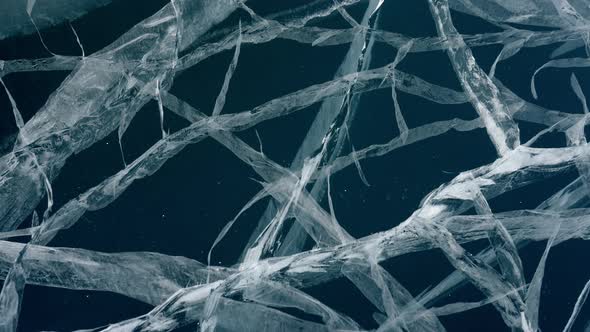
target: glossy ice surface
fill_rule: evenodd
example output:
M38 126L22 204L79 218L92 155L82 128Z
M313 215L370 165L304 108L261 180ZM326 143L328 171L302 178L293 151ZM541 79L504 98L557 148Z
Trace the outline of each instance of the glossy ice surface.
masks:
M0 165L0 271L4 281L0 297L0 331L32 328L33 311L20 318L27 288L41 286L88 292L112 292L147 304L143 314L121 312L122 321L106 321L100 328L86 322L74 328L110 331L171 331L181 327L211 331L427 331L462 330L445 319L450 316L468 317L480 310L508 330L530 332L545 329L543 321L566 331L582 329L589 317L583 310L590 282L558 285L577 295L568 302L547 304L567 309L568 317L549 319L543 313L545 272L552 267L551 248L590 238L590 153L585 128L590 116L586 98L590 57L590 6L583 0L428 0L404 5L426 7L421 16L405 18L431 27L422 36L391 28L392 2L381 0L326 0L298 1L261 12L255 1L221 0L169 0L104 46L89 48L70 21L85 22L83 15L100 7L108 14L111 1L28 1L0 2L0 39L35 38L44 56L0 59L3 117L15 125L2 134ZM151 220L122 211L139 187L158 176L166 185L149 188L163 199L192 196L179 190L184 181L198 184L191 189L215 198L214 207L195 197L185 208L207 213L161 216L170 232L184 233L175 222L190 221L194 235L178 234L177 241L164 238L149 251L129 240L122 250L107 246L126 226L113 223L110 235L89 239L81 231L78 244L59 236L76 237L82 224L101 224L96 211L108 210L140 229L154 227ZM272 88L264 79L265 68L276 61L263 47L279 43L286 49L303 47L318 53L339 50L309 66L322 62L331 77L316 77L311 71L281 77ZM67 74L31 115L24 116L9 79L32 72L63 72ZM433 265L446 263L445 268L411 276L423 286L402 282L386 262L428 254ZM210 180L215 176L194 164L178 165L186 153L225 172L229 181L240 176L254 191L232 184L220 194ZM75 55L60 54L44 36L54 26L68 27L77 49ZM438 176L427 175L429 160L405 158L410 149L433 157L448 152L459 166L452 171L436 169ZM65 190L62 179L94 169L108 169L109 158L118 162L115 170L87 185ZM195 153L194 146L212 144L241 163L229 168L215 153ZM413 200L367 188L395 187L406 176L416 181L404 189ZM75 158L106 143L117 147L81 166ZM124 142L129 129L146 147L131 155ZM318 286L345 279L347 291L317 293ZM540 51L530 69L511 64L524 53ZM548 105L543 99L552 84L570 92ZM378 204L402 207L410 213L372 213ZM346 301L363 301L358 310L337 306L338 297L352 294ZM155 125L132 129L149 108ZM546 72L567 72L567 78L547 82ZM201 253L177 251L175 242L188 237L185 246ZM295 54L283 58L283 66L292 67L301 62ZM216 96L206 104L193 101L206 95L213 85ZM344 183L354 183L351 190L374 194L350 196ZM467 33L454 20L476 22ZM532 204L518 205L530 195L543 196ZM464 298L455 295L467 286L475 296ZM138 199L131 204L139 211L151 204ZM571 259L586 265L583 254L572 251ZM537 256L521 253L536 242ZM438 56L437 66L416 58ZM305 126L292 119L308 113ZM414 60L425 70L403 67ZM371 134L387 127L381 140ZM105 244L102 250L95 250L94 240ZM575 276L587 281L587 269ZM165 170L176 161L176 171Z

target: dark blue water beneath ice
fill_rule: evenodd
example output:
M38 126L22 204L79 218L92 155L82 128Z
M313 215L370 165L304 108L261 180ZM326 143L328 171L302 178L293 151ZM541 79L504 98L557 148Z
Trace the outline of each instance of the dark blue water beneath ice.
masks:
M87 214L75 227L63 232L52 242L52 246L75 247L106 252L151 251L184 256L206 262L207 251L220 230L260 188L253 171L215 141L208 139L186 149L155 174L134 184L117 200L105 209ZM484 129L470 132L453 132L400 149L383 157L363 161L362 166L370 186L364 186L354 166L333 176L333 200L339 221L353 236L358 237L395 227L416 209L424 195L461 172L494 161L495 153ZM332 79L349 46L315 47L277 39L269 44L243 46L239 64L230 88L225 112L238 112L309 85ZM140 315L152 309L148 305L117 294L56 289L28 285L25 290L19 331L57 330L62 331L99 326ZM590 274L588 259L590 244L575 240L556 246L550 253L542 292L540 322L545 331L557 331L563 328L579 293ZM119 170L123 166L115 133L70 159L54 184L57 207ZM88 53L99 50L142 19L158 10L166 0L132 1L118 0L72 23ZM389 88L364 94L350 133L356 149L387 141L397 134ZM232 53L228 51L208 59L176 77L172 92L204 112L210 114ZM317 113L317 106L283 118L268 121L256 127L266 155L285 166L289 165ZM433 250L388 260L382 265L415 295L436 284L453 270L441 252ZM380 17L380 28L413 36L432 36L436 34L426 1L387 1ZM5 78L26 120L31 117L66 76L68 72L37 72L12 75ZM374 309L346 279L339 279L306 291L332 307L356 319L368 329L377 327L371 317ZM496 76L526 100L533 100L529 90L529 81L534 70L543 64L554 45L535 49L526 49L513 58L499 65ZM399 100L409 127L452 118L472 119L477 115L470 105L439 105L399 92ZM122 141L126 159L133 160L160 138L159 117L156 103L150 102L135 118ZM410 54L398 68L413 73L430 82L459 90L459 86L445 52ZM570 88L568 71L548 70L538 77L539 104L562 111L581 112L581 107ZM490 202L494 211L533 208L556 189L575 178L575 173L565 173L503 196ZM266 205L266 200L246 212L212 256L215 264L234 265ZM449 331L505 331L506 327L491 305L440 319ZM47 56L35 35L0 42L0 59ZM78 55L77 45L67 25L43 31L43 38L54 53ZM497 29L487 23L469 16L453 13L454 22L461 33L478 33ZM526 276L530 280L545 244L536 242L521 250ZM6 95L0 90L0 133L5 137L16 132ZM500 46L474 48L474 54L480 66L487 71L500 50ZM250 1L251 6L263 15L304 1ZM395 50L378 44L374 49L372 67L379 67L394 60ZM481 299L474 287L465 285L440 302ZM164 126L172 132L187 125L186 121L166 111ZM523 141L535 134L540 127L524 123L520 127ZM258 144L255 130L248 130L237 135L256 148ZM590 310L584 309L574 329L582 330L590 315ZM541 143L548 146L562 144L562 138L550 136ZM345 27L337 17L320 22L326 26ZM487 244L482 242L466 246L475 253ZM590 73L579 71L580 82L590 82ZM362 5L350 11L357 16L362 14Z

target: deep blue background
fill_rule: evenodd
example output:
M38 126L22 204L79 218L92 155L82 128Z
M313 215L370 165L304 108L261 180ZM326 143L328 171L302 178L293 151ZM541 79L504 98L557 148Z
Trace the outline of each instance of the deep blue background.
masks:
M63 232L52 242L52 246L76 247L107 252L134 251L155 251L171 255L181 255L205 262L207 251L220 230L260 188L254 180L256 174L227 150L211 139L187 148L153 176L134 183L115 203L102 210L87 214L75 227ZM484 129L465 133L453 132L400 149L386 156L361 162L371 187L364 186L353 166L333 176L333 197L338 220L356 238L393 227L409 216L428 192L454 177L459 172L493 161L495 153ZM309 85L331 80L349 46L313 47L282 39L260 45L243 45L238 67L231 84L224 112L238 112ZM150 306L117 294L26 286L19 330L26 331L90 328L140 315L150 310ZM581 241L570 241L553 248L550 254L542 290L540 324L543 331L557 331L562 329L584 284L590 276L590 266L587 262L588 244ZM69 160L54 184L56 208L116 172L123 166L115 133ZM73 22L88 54L107 45L138 22L156 11L168 1L161 0L139 1L116 0L111 4ZM210 113L232 55L230 50L206 60L176 77L172 92L205 113ZM387 141L397 134L389 88L364 94L350 133L356 148ZM257 126L265 154L286 167L294 156L317 112L317 106ZM385 261L382 265L415 295L436 284L453 270L438 249ZM32 117L66 76L68 72L37 72L8 75L5 80L26 120ZM380 19L380 28L416 37L437 35L426 1L386 1ZM358 320L366 328L376 328L371 316L375 310L347 280L340 279L307 291L318 299ZM532 73L548 59L548 55L557 45L524 50L513 58L498 65L496 76L523 98L530 101L529 82ZM472 119L477 115L470 105L439 105L399 91L399 100L409 127L452 118ZM579 114L582 108L569 86L569 70L546 70L538 76L539 105ZM399 67L430 82L459 90L459 85L445 52L409 54ZM122 141L126 159L133 160L160 138L157 106L152 101L137 115ZM569 172L490 201L493 211L533 208L545 198L575 178L577 174ZM225 265L234 264L265 207L265 200L245 213L230 234L216 249L213 262ZM507 331L497 311L488 306L440 319L449 331ZM0 59L29 58L47 56L36 35L0 41ZM68 26L62 25L42 32L44 39L54 53L76 55L80 51ZM461 33L478 33L498 30L482 20L453 12L454 23ZM16 133L8 99L0 89L0 138ZM531 278L545 243L534 243L521 251L527 279ZM306 1L259 1L250 1L249 5L262 15ZM473 49L478 64L487 71L500 50L500 45ZM482 296L471 286L464 286L436 305L457 301L478 300ZM379 67L394 60L395 49L378 44L374 50L372 67ZM165 126L172 131L187 125L186 121L166 111ZM523 141L533 136L542 127L520 122ZM254 147L259 146L253 129L237 135ZM324 26L347 27L342 19L335 15L321 22ZM555 135L541 141L544 146L564 145L563 136ZM590 315L590 310L583 309L574 330L582 330ZM583 88L590 80L589 71L575 70ZM354 17L362 14L365 4L351 8ZM475 252L486 245L483 241L466 247ZM233 15L226 24L235 22L241 15Z

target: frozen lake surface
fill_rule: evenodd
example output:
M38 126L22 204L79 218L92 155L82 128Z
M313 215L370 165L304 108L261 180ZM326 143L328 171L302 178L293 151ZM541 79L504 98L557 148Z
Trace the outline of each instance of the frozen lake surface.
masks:
M0 2L0 276L0 331L542 331L585 331L589 329L590 265L586 264L590 235L590 149L587 138L590 50L590 7L585 0L430 0L408 1L358 0L301 0L282 2L266 0L76 1L21 0Z

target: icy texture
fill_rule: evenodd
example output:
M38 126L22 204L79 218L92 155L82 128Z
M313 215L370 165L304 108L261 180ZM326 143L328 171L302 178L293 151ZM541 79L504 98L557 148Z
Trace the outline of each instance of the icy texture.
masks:
M588 167L590 149L584 131L588 118L587 100L576 70L590 65L588 57L550 58L531 75L531 98L523 98L502 83L496 74L498 66L525 49L561 43L553 57L581 47L590 52L589 31L590 7L582 0L477 0L427 0L437 35L417 39L379 28L379 13L386 8L383 1L364 1L362 15L358 21L347 10L361 0L321 0L262 17L242 2L231 0L202 1L173 0L151 17L145 19L103 50L85 55L83 43L73 31L83 56L54 55L43 59L0 60L0 82L8 97L18 134L10 152L0 158L0 272L4 281L0 297L0 331L16 331L25 284L72 289L115 292L155 306L149 313L95 330L116 331L168 331L197 322L203 331L243 330L260 331L365 331L361 323L304 292L306 288L344 277L378 310L372 316L380 331L445 331L439 318L491 304L510 330L531 332L541 330L539 312L543 298L542 285L552 248L571 239L590 240L590 171ZM262 187L211 242L207 262L149 252L104 253L78 248L48 247L59 232L68 232L86 213L108 207L137 180L154 175L171 158L208 137L221 144L255 172ZM372 177L363 170L363 162L430 139L438 140L451 131L466 132L484 129L497 153L497 160L460 173L446 183L437 183L407 220L396 220L392 229L355 239L339 222L333 199L332 175L353 166L364 184L370 186ZM332 80L311 85L237 113L224 113L233 76L241 64L240 50L277 39L285 39L315 47L346 45L347 51ZM135 160L127 160L120 170L59 207L54 208L52 184L69 158L116 131L120 140L136 114L151 99L157 102L162 137ZM319 110L293 160L285 167L241 140L236 133L296 112L318 104ZM0 6L0 39L39 29L73 19L110 1L7 1ZM219 53L234 49L222 86L212 110L204 113L169 92L176 75ZM420 294L413 294L379 263L388 259L436 248L442 252L455 271ZM391 126L399 134L388 141L354 149L349 130L361 110L360 95L379 89L391 90ZM70 74L32 118L25 122L3 77L29 71L51 71L70 70ZM568 170L578 172L578 177L535 208L497 212L490 206L490 200ZM265 197L270 199L236 265L227 267L210 265L216 249L247 210ZM581 110L551 110L530 102L543 94L535 85L547 68L571 70L570 86ZM404 60L422 52L445 52L462 91L437 85L398 68ZM454 118L413 126L405 120L399 92L447 106L471 105L473 119ZM462 35L452 22L452 10L479 17L502 31ZM519 250L534 240L547 242L532 278L526 276ZM484 295L480 301L436 304L467 281ZM490 68L483 70L471 49L498 44L500 51ZM396 52L392 62L382 67L370 66L374 45L382 43ZM164 112L170 111L190 122L185 128L169 133L164 128ZM563 329L570 332L590 290L590 281L581 292ZM565 136L565 146L548 148L534 145L550 132ZM336 30L313 25L327 16L338 16L351 27ZM543 128L521 145L520 124L531 123ZM472 255L463 244L486 239L489 247ZM246 18L230 28L216 28L236 11ZM515 28L514 22L548 29ZM27 236L27 244L10 241ZM313 249L305 250L308 241L313 241ZM30 216L31 226L22 225Z
M38 29L42 29L73 20L99 7L109 4L113 0L79 0L75 1L71 0L16 0L12 1L4 1L0 2L0 22L2 22L0 29L0 39L26 34L34 33Z

